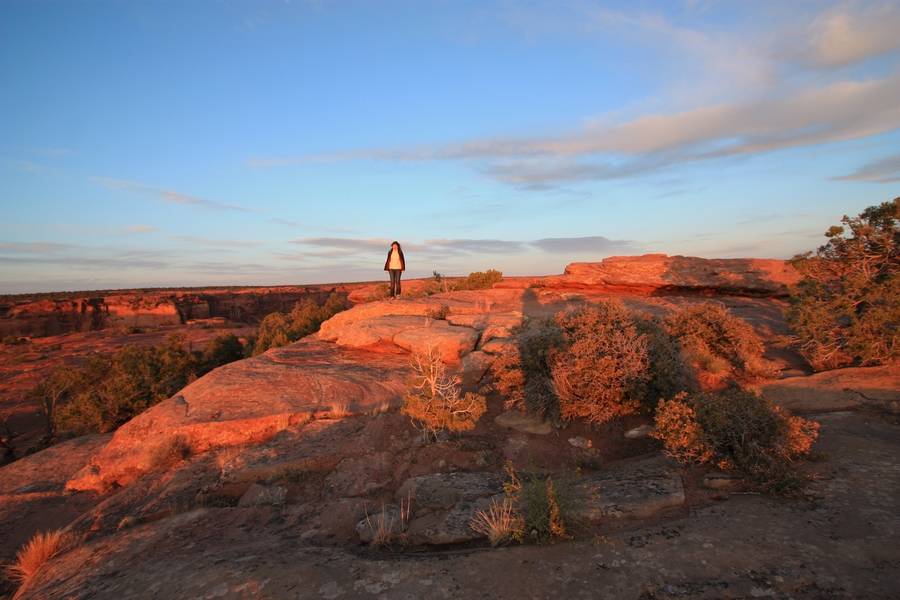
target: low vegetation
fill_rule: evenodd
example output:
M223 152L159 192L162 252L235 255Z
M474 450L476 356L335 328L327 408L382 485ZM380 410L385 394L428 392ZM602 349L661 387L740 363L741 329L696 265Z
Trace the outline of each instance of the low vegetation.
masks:
M796 473L795 460L808 455L818 435L818 423L788 414L767 400L750 392L734 389L712 393L680 394L669 400L661 401L657 409L655 437L663 442L666 453L682 463L712 463L723 469L738 471L752 482L766 491L785 492L796 488L801 480Z
M30 391L29 396L40 408L45 420L45 442L49 442L57 433L76 434L111 431L152 405L171 396L190 382L214 368L243 357L244 349L239 339L231 333L215 339L203 353L186 348L183 337L173 336L167 343L156 346L128 346L110 356L92 355L80 368L60 367L50 373L40 384Z
M485 510L477 510L470 524L472 530L485 536L494 547L515 541L522 541L524 529L524 523L513 505L513 500L507 497L500 501L495 498L491 500L490 506Z
M453 290L470 290L489 289L503 278L502 272L494 269L488 269L487 271L471 272L465 279L455 282L452 287Z
M483 396L470 392L462 392L458 377L450 373L440 356L432 347L426 351L414 354L412 364L414 371L410 388L404 398L402 412L411 418L422 431L425 439L436 439L441 432L457 432L471 430L486 410L486 400Z
M741 380L749 380L773 375L772 366L763 358L764 348L763 342L748 323L730 313L723 305L716 303L707 303L676 310L665 319L665 326L669 334L678 340L686 353L686 358L696 371L704 371L721 377L731 376Z
M292 310L287 313L277 312L269 314L262 320L252 353L256 355L269 349L283 346L298 340L317 331L323 322L340 312L350 307L346 298L333 292L321 306L311 299L306 299L296 303Z
M507 407L516 407L553 420L583 419L599 424L642 410L652 411L659 399L672 397L680 392L695 392L701 380L710 381L708 374L712 369L715 383L743 383L768 373L769 365L763 358L764 346L750 326L716 303L679 309L663 320L639 314L616 300L607 300L558 314L554 319L529 321L516 334L516 346L501 354L492 366L493 388L505 399Z
M879 365L895 363L900 359L900 208L900 197L892 201L869 207L853 219L844 215L841 226L831 227L825 234L829 241L814 252L795 257L791 262L803 277L793 294L789 320L794 330L796 346L817 371L855 365Z
M41 569L43 565L61 551L66 538L60 529L46 532L38 532L17 552L14 562L6 568L6 574L9 579L21 586L27 585Z

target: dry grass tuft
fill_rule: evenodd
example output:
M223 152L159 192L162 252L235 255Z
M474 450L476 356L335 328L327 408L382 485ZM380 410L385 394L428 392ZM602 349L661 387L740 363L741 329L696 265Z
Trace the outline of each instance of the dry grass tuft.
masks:
M6 568L7 577L23 586L28 584L39 571L43 565L60 551L65 540L65 536L61 530L36 533L16 554L15 562Z
M383 502L378 516L372 517L367 510L365 521L371 535L370 545L377 547L385 547L397 542L404 542L406 537L406 531L411 512L411 498L401 499L399 509L396 515L392 511L388 511Z
M469 525L473 531L485 535L494 547L516 540L522 539L524 527L523 519L516 513L511 498L505 498L499 502L493 498L491 504L487 510L477 510Z

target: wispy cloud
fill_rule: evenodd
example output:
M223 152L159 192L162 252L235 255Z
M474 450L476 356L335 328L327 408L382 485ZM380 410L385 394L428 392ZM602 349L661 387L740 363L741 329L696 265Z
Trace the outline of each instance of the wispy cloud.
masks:
M108 189L125 191L154 198L165 203L197 207L216 210L225 210L247 212L259 212L253 209L233 204L224 203L203 198L134 181L105 177L90 177L89 181Z
M897 51L900 47L900 8L895 4L886 3L873 6L865 6L860 10L853 12L846 6L822 14L811 23L805 36L800 37L801 45L797 52L808 62L819 67L830 68L842 67L874 57Z
M201 236L185 235L171 235L170 239L177 241L203 246L219 248L246 247L251 247L258 246L259 242L252 240L230 239L214 239Z
M0 242L0 251L16 253L57 253L67 251L75 247L69 244L50 242Z
M892 183L900 181L900 154L896 154L882 159L865 164L852 173L833 178L839 180L848 180L865 181L879 183Z
M160 230L155 226L140 224L128 226L123 230L127 233L136 234L156 232Z
M614 240L601 236L586 236L584 237L572 237L546 238L534 241L532 245L547 252L559 254L573 254L594 253L599 255L624 252L631 253L639 251L634 242L626 240Z

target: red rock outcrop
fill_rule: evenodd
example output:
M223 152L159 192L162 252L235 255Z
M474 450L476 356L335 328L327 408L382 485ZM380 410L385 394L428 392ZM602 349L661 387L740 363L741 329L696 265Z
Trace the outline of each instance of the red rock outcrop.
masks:
M542 287L556 289L587 290L598 292L656 295L673 294L690 294L777 297L786 295L790 286L798 282L801 276L787 261L775 259L710 259L660 254L647 254L640 256L618 256L606 258L600 262L574 263L567 265L564 275L534 278L511 278L500 282L494 287Z

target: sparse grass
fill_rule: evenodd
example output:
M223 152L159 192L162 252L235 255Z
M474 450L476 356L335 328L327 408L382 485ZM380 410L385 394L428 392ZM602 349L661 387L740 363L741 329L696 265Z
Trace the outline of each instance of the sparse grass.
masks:
M44 564L60 552L65 541L66 537L60 529L55 531L41 532L37 533L18 551L14 562L6 568L6 577L22 586L27 585L39 571Z
M505 498L499 502L493 498L487 510L477 510L470 524L470 528L474 531L486 536L494 547L513 541L522 539L524 526L522 519L517 513L510 498Z
M391 408L391 403L387 400L383 400L376 406L372 410L370 414L374 416L390 412Z
M396 515L392 511L388 511L383 502L380 511L374 518L366 511L365 523L371 535L370 545L374 547L382 547L405 542L407 538L405 534L411 513L411 502L409 498L402 499Z
M467 290L488 289L503 278L502 272L494 269L488 269L487 271L470 273L466 279L456 282L453 286L453 290Z
M560 485L549 475L528 474L524 478L520 478L511 463L507 462L505 468L508 478L504 485L504 492L511 505L516 521L512 530L517 533L516 540L521 542L527 539L536 543L545 543L555 539L567 539L571 537L568 531L571 519L572 501L568 485Z
M329 410L327 413L327 417L331 419L342 419L351 415L349 402L345 401L336 401L331 403Z

